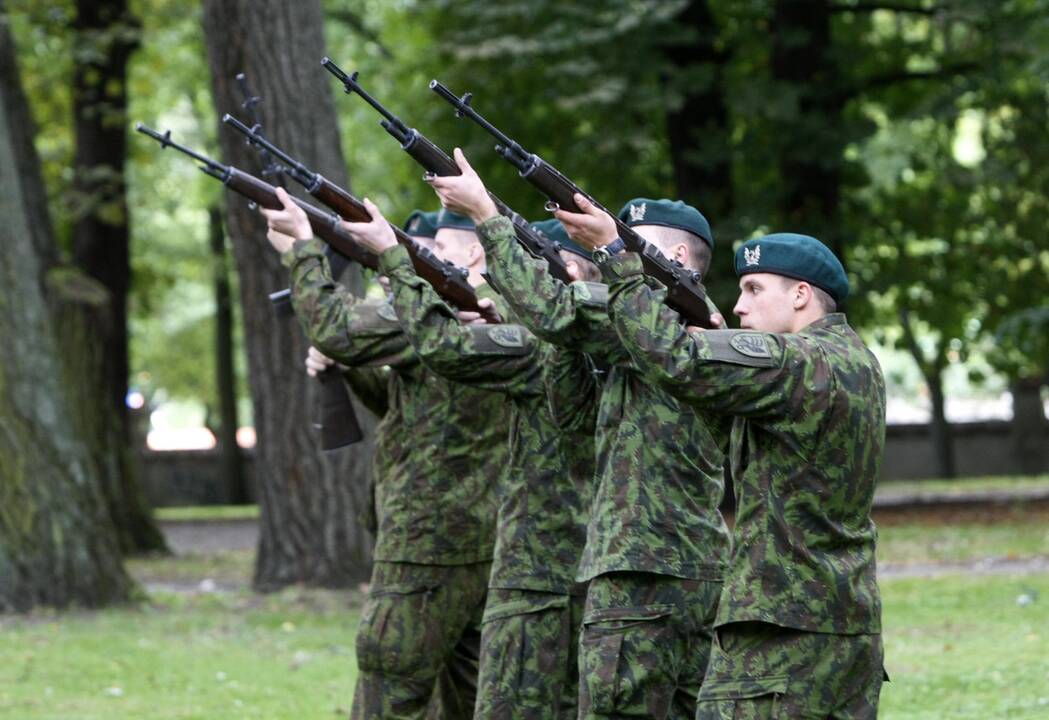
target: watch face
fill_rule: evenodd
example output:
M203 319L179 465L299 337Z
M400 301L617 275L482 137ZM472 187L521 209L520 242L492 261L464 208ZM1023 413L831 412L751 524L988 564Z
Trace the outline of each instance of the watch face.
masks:
M592 254L593 261L597 264L604 264L610 257L610 253L604 248L599 248L594 250Z

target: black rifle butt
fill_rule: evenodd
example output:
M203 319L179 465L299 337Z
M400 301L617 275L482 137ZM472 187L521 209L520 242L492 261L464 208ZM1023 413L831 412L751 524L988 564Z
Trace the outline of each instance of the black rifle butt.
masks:
M336 450L361 441L363 436L349 393L337 369L331 368L316 375L322 386L320 407L321 417L319 423L314 423L321 433L321 449L326 452Z

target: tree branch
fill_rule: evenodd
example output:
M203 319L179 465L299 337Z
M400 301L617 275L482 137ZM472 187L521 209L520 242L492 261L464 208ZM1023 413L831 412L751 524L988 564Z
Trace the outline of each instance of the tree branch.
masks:
M375 42L384 58L391 59L392 55L388 49L381 41L377 33L366 27L360 16L348 10L333 10L327 12L327 16L347 26L356 33L368 41Z

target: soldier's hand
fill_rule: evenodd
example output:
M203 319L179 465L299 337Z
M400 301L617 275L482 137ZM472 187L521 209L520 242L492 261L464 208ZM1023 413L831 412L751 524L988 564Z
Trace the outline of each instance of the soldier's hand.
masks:
M478 305L482 312L459 310L456 315L462 324L495 324L501 321L495 308L494 302L489 298L478 298Z
M269 228L297 240L304 240L312 237L312 230L305 211L295 203L283 188L277 186L276 194L283 206L281 209L275 209L259 208L260 213L266 218Z
M458 176L439 176L428 174L423 179L430 184L440 199L442 206L449 210L470 217L476 225L498 215L498 210L488 194L483 182L467 160L460 148L455 148L453 152L454 158L462 174Z
M719 313L712 313L710 317L713 328L717 330L726 329L726 323L723 316ZM702 332L708 329L698 326L690 325L686 327L687 333Z
M392 228L379 210L377 206L365 197L362 202L373 219L369 222L350 222L342 221L341 225L349 232L355 241L379 254L397 244L396 237Z
M489 298L479 298L477 302L481 312L461 310L457 312L458 319L464 324L498 324L503 321L497 310L493 301Z
M295 238L271 228L267 232L267 238L273 248L278 252L282 254L290 249L295 242Z
M324 355L314 347L310 345L305 363L307 374L311 377L316 377L317 374L324 371L335 364L335 361Z
M613 242L617 236L615 221L609 214L597 208L587 199L583 195L576 193L573 199L582 212L576 213L560 209L554 211L554 215L564 226L569 236L574 240L588 249L593 250Z

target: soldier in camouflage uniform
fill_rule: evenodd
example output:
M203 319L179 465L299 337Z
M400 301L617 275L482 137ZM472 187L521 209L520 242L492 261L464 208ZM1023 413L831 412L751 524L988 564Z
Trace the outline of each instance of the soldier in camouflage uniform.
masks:
M734 311L741 319L742 331L685 329L662 303L664 291L646 284L638 257L630 253L608 258L603 267L610 282L610 312L626 348L652 379L695 408L732 418L731 457L737 504L734 549L718 613L716 642L699 700L698 720L729 718L875 718L884 673L875 553L876 532L869 513L883 453L886 391L878 362L836 309L848 294L848 280L838 259L817 239L797 234L776 234L746 242L734 258L742 292ZM616 236L604 223L604 241Z
M352 718L423 718L442 673L455 680L457 692L446 697L437 714L447 718L471 717L474 699L479 632L494 541L495 481L506 464L506 414L498 396L444 380L422 365L397 322L396 313L388 302L361 301L333 282L320 242L312 238L306 218L280 189L284 210L264 211L270 223L270 237L290 271L293 305L308 337L324 354L345 365L389 365L388 411L377 431L376 466L376 504L379 523L370 591L362 613L356 644L358 671Z
M346 225L361 242L380 254L380 263L391 281L394 307L422 361L444 377L506 395L511 405L510 464L501 484L496 546L483 625L478 696L474 717L490 720L568 720L576 717L577 660L575 649L583 602L574 575L585 538L586 517L591 498L594 450L593 437L597 386L588 357L541 342L519 325L463 324L427 283L415 274L406 252L398 246L379 214L373 223ZM437 224L471 230L467 243L480 251L470 218L444 212ZM569 270L585 261L576 255Z
M339 365L340 374L357 399L379 418L384 418L390 409L388 387L390 380L388 367L361 364L354 366ZM402 228L418 243L432 250L436 231L436 221L438 213L415 210L409 216ZM378 526L375 503L376 471L375 466L368 482L367 503L357 518L372 536L376 534ZM335 361L311 345L305 362L308 374L312 377L334 365ZM396 434L397 418L393 418L381 425L382 431L377 438L377 446L384 451L387 439ZM385 278L380 278L380 282L385 285Z
M596 493L588 527L587 542L576 579L589 584L580 643L580 718L627 717L693 719L697 694L706 667L723 568L728 555L728 532L718 508L723 494L722 443L716 429L635 370L607 316L605 286L593 283L562 284L550 275L545 263L529 256L515 240L511 224L491 211L477 228L488 257L488 272L519 320L541 338L557 346L590 354L608 373L602 389L596 431ZM639 226L668 254L692 266L695 246L713 242L699 212L679 204L649 201L641 219L669 221L664 225ZM430 179L446 208L478 213L487 197L480 180L457 149L462 176ZM688 237L682 238L681 226L686 223Z

